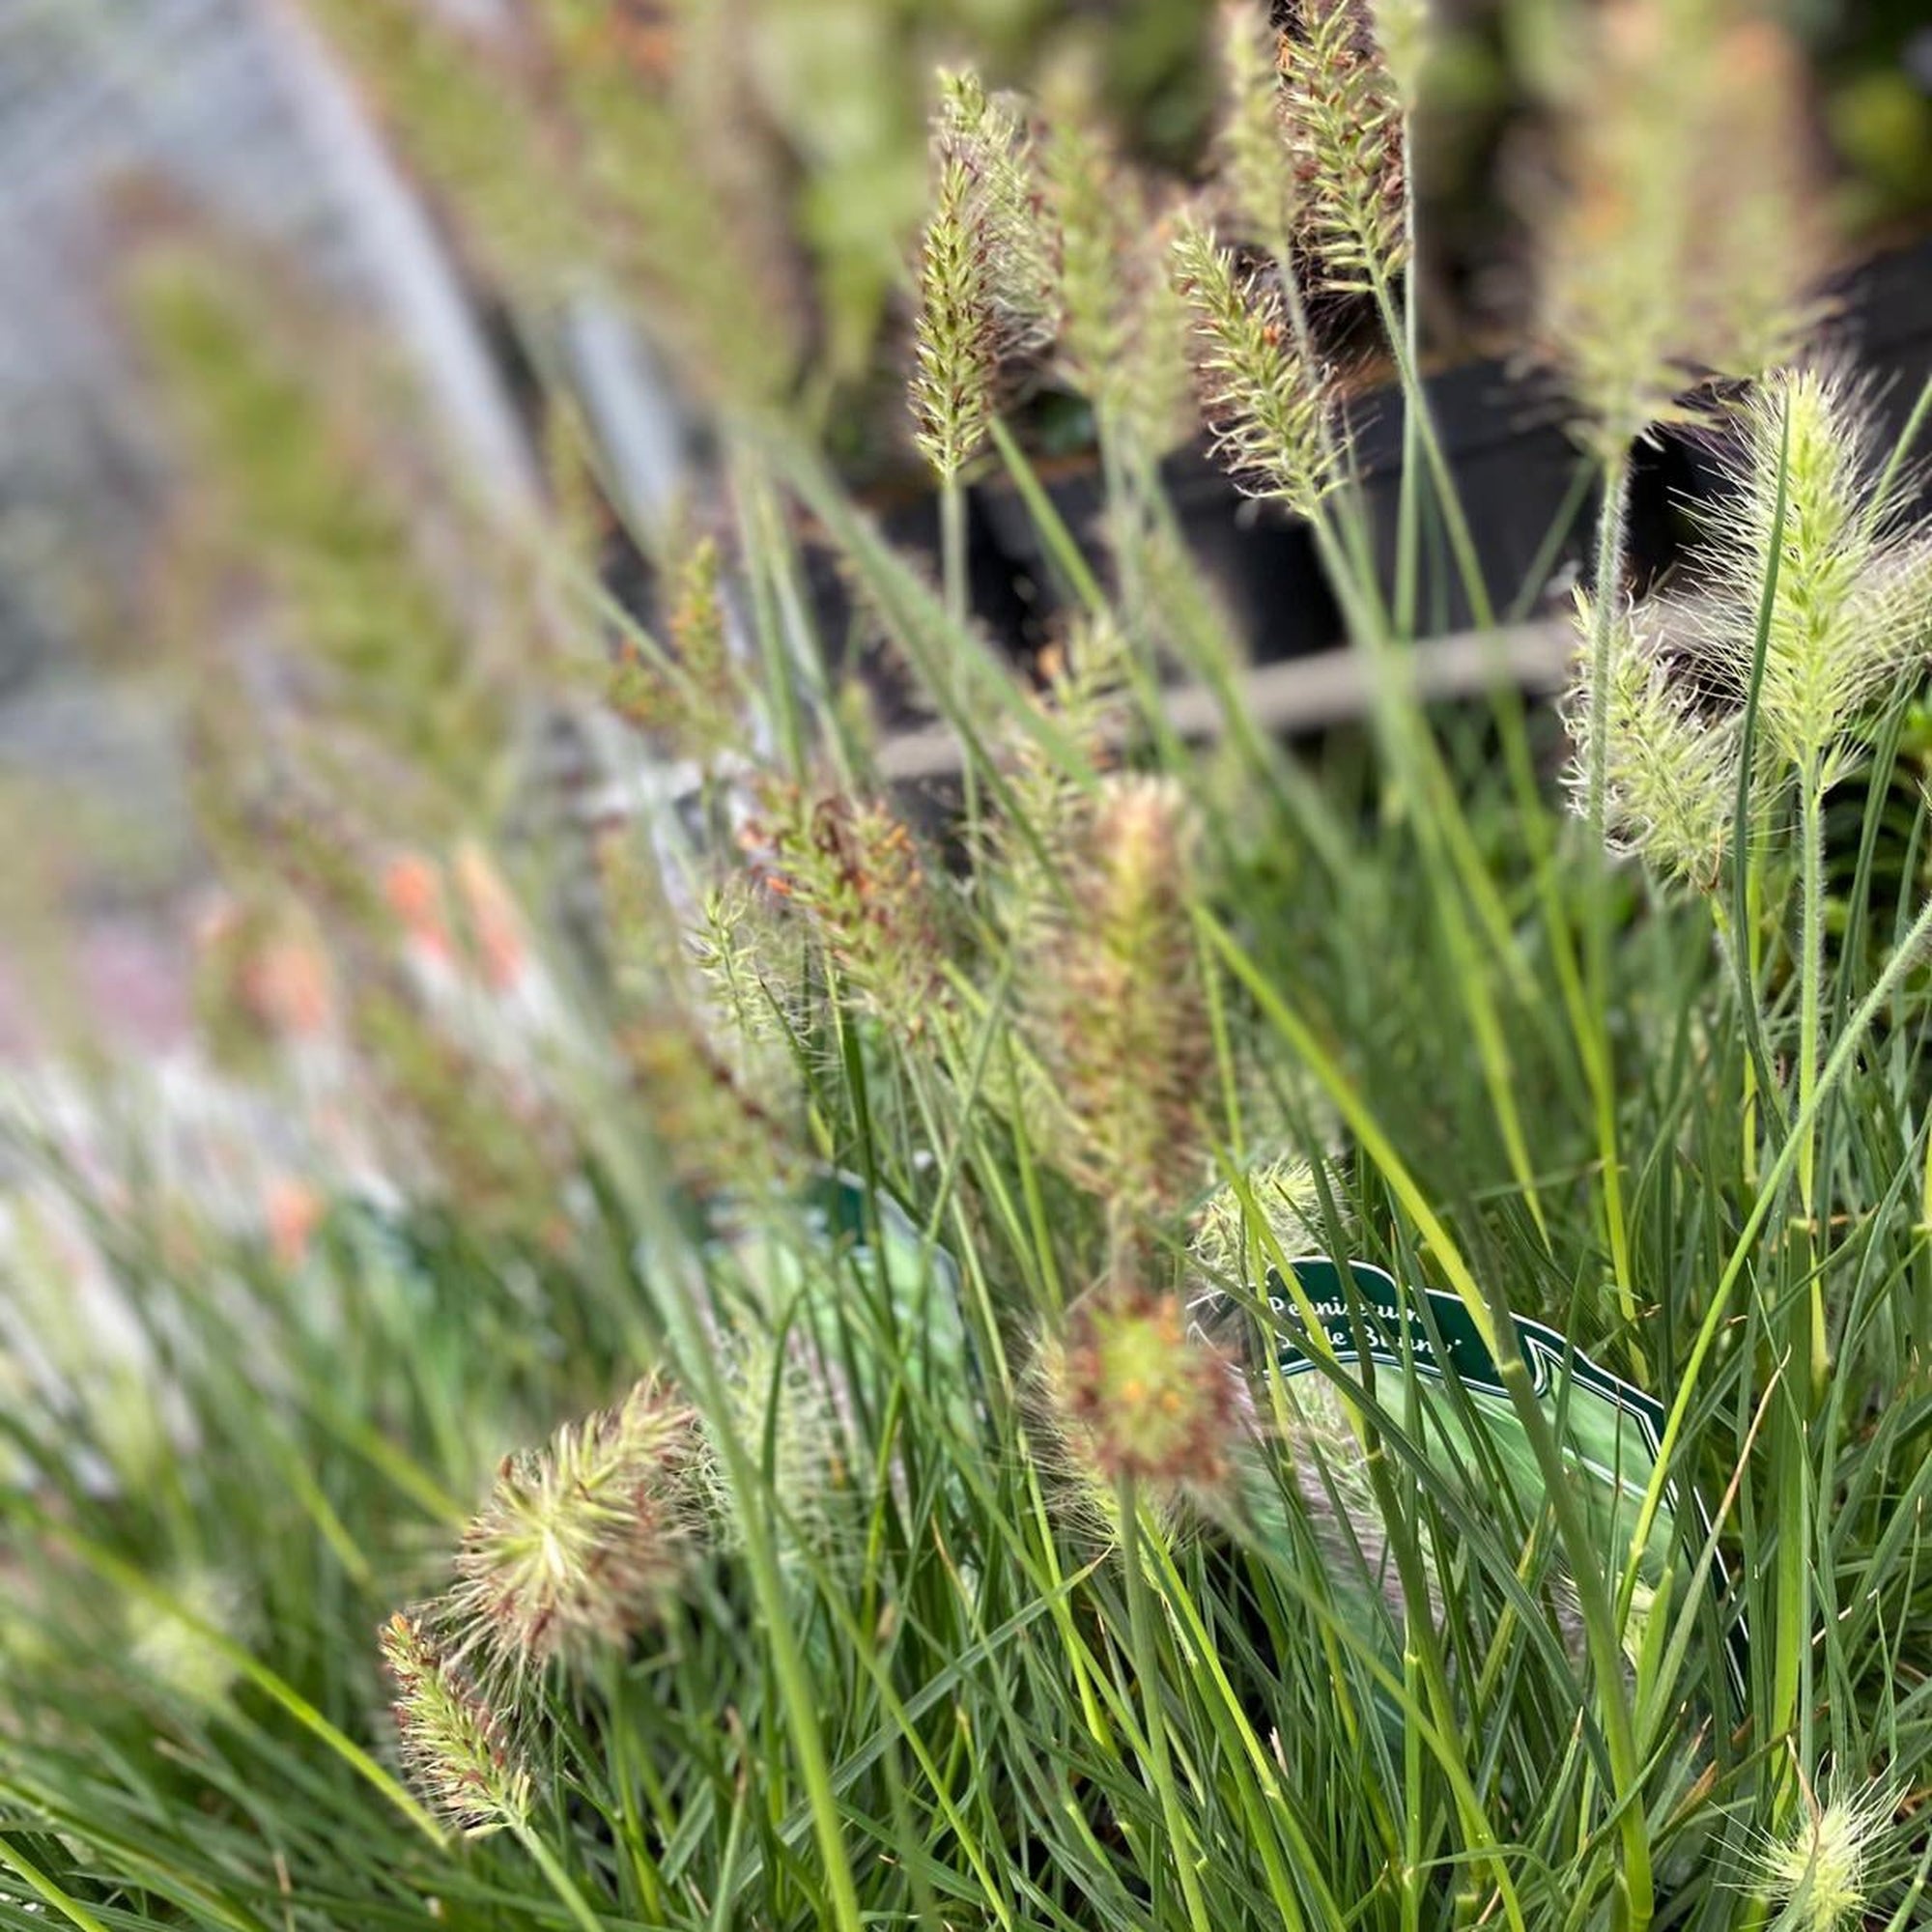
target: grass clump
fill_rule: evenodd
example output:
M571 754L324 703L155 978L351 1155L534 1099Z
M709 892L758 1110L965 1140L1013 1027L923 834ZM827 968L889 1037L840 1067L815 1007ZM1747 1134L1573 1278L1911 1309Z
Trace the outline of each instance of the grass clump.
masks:
M208 478L196 564L265 586L284 678L193 686L219 747L201 796L227 890L208 966L245 1048L190 1110L138 1073L12 1096L0 1327L0 1922L107 1928L977 1927L1059 1932L1283 1925L1304 1932L1754 1932L1918 1923L1928 1884L1932 1264L1920 807L1895 889L1875 858L1926 639L1918 530L1847 387L1803 361L1719 391L1741 336L1705 305L1599 355L1623 309L1570 279L1549 312L1604 493L1565 714L1421 705L1411 674L1428 556L1444 557L1474 618L1495 609L1418 382L1406 121L1428 71L1410 10L1316 6L1289 29L1236 21L1221 167L1111 299L1096 270L1111 159L961 76L940 110L911 384L942 494L937 584L847 498L764 383L717 412L718 487L674 534L632 528L590 472L554 517L374 490L387 435L270 316L242 345L178 292L150 313ZM1242 719L1238 641L1198 582L1157 464L1168 388L1121 389L1116 354L1193 357L1225 458L1311 532L1372 694L1365 731L1291 753ZM1732 490L1681 581L1633 605L1620 517L1629 440L1693 412L1735 451ZM964 493L998 461L1073 612L1031 683L986 651L964 566ZM1337 281L1367 289L1406 417L1403 501L1383 546L1349 463L1356 399L1314 348L1306 298ZM855 700L845 636L802 592L818 545L966 769L956 801L908 797ZM1311 1253L1378 1267L1475 1338L1494 1378L1419 1372L1417 1334L1343 1353L1295 1303L1288 1264ZM1017 381L1063 368L1094 403L1107 515L1070 531L1002 414ZM603 196L663 129L624 129L611 43L554 8ZM1580 1354L1659 1403L1653 1461L1606 1477L1574 1448ZM1217 753L1180 743L1161 685L1179 665L1223 707ZM559 812L532 718L611 753ZM1847 890L1827 890L1826 788L1863 814ZM575 421L568 365L533 353L539 400ZM599 569L614 534L650 582L625 602ZM242 377L286 438L266 450L235 414ZM511 579L545 595L476 612L475 586ZM545 648L483 650L512 609ZM421 781L381 781L412 744Z

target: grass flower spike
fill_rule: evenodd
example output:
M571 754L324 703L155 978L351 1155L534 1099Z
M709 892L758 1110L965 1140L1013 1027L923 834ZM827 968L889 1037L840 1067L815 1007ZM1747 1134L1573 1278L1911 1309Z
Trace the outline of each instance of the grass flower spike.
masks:
M1218 174L1228 216L1242 234L1285 262L1290 254L1295 213L1295 176L1286 149L1276 38L1269 29L1264 10L1252 0L1228 0L1219 16L1222 118L1218 135Z
M481 1835L502 1829L521 1831L526 1827L531 1800L529 1774L508 1734L506 1720L427 1634L419 1616L400 1611L382 1630L382 1653L395 1691L393 1707L405 1772L432 1807L468 1835Z
M1294 513L1307 516L1337 482L1325 444L1327 405L1318 378L1293 345L1278 291L1241 285L1233 257L1197 219L1185 219L1173 246L1173 273L1186 301L1203 410L1215 438L1217 454L1244 490L1257 497L1281 500Z
M917 443L942 480L953 478L982 445L993 415L1002 367L1008 357L1036 353L1050 339L1055 312L1055 275L1033 176L1031 145L1022 115L1010 96L988 96L976 75L946 75L931 140L934 174L933 204L921 247L914 371L909 391Z
M917 444L942 479L953 477L980 449L990 426L999 361L997 337L990 311L987 265L974 217L975 186L966 165L954 156L940 163L932 211L922 242L919 306L915 333L915 366L909 390Z
M1760 728L1771 751L1792 770L1829 783L1847 748L1843 742L1923 647L1932 612L1932 549L1900 533L1903 493L1895 483L1881 487L1870 409L1853 383L1831 369L1805 368L1782 372L1751 391L1743 405L1741 445L1733 464L1734 489L1708 519L1701 555L1711 579L1711 599L1696 611L1705 647L1741 694L1751 677L1758 610L1775 539L1781 550L1760 691ZM1781 530L1776 525L1781 470L1784 501Z
M1405 268L1407 250L1405 210L1406 161L1402 101L1377 41L1374 20L1362 0L1302 0L1298 31L1283 35L1280 45L1284 123L1291 165L1297 181L1301 236L1332 290L1367 293L1385 288Z
M1242 1412L1241 1391L1232 1359L1189 1331L1184 1307L1178 1297L1134 1289L1096 1292L1078 1304L1071 1316L1051 1384L1065 1425L1077 1435L1077 1459L1110 1483L1127 1479L1161 1489L1213 1487L1226 1477Z
M1706 719L1662 652L1642 611L1612 619L1604 720L1605 836L1612 849L1638 853L1662 875L1714 891L1731 838L1740 731L1735 713ZM1588 680L1579 658L1579 676L1565 699L1564 717L1577 750L1569 777L1577 810L1584 811L1591 757L1592 721ZM1591 606L1579 596L1577 606L1577 634L1586 641L1592 635Z
M641 1380L620 1404L558 1430L547 1447L507 1457L485 1507L466 1530L457 1559L458 1582L448 1604L466 1649L480 1652L491 1674L514 1682L560 1658L570 1662L624 1640L682 1576L692 1543L694 1416L655 1380Z
M1793 353L1810 317L1808 291L1822 264L1808 186L1798 65L1776 26L1721 0L1613 0L1599 10L1560 89L1562 192L1537 213L1541 321L1546 342L1587 423L1591 443L1612 458L1655 424L1694 414L1677 399L1709 375L1753 376Z
M1065 1102L1070 1144L1062 1151L1063 1163L1074 1177L1124 1211L1144 1213L1193 1188L1200 1146L1197 1092L1208 1055L1204 996L1186 898L1195 840L1193 821L1181 792L1171 781L1131 776L1108 781L1076 832L1067 873L1073 910L1064 924L1045 923L1045 947L1028 977L1038 1047Z
M1897 1793L1885 1786L1833 1789L1822 1804L1807 1791L1804 1808L1783 1834L1763 1840L1753 1849L1749 1883L1764 1894L1777 1916L1774 1922L1780 1932L1844 1932L1864 1922L1874 1903L1877 1855L1896 1807Z

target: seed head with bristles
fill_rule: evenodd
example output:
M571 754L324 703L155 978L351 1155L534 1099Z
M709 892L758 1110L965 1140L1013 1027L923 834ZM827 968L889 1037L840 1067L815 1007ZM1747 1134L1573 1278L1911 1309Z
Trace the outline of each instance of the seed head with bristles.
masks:
M1703 717L1681 672L1662 655L1652 608L1624 613L1612 620L1603 722L1605 743L1605 833L1611 849L1638 853L1661 873L1705 891L1714 891L1731 836L1738 776L1739 724L1736 714ZM1563 717L1577 751L1569 776L1577 811L1586 810L1591 756L1592 705L1587 660L1579 654L1577 677L1564 698ZM1580 638L1592 635L1590 603L1578 594L1576 622Z
M1723 0L1610 0L1591 13L1561 90L1556 187L1534 198L1541 332L1597 447L1613 455L1656 424L1699 414L1684 394L1711 374L1751 377L1793 353L1815 315L1807 294L1821 265L1819 226L1808 189L1800 69L1777 26Z
M1033 138L1023 101L1013 94L987 91L977 74L966 71L944 74L931 138L936 160L959 162L973 185L972 216L980 241L987 272L987 289L1003 357L1036 353L1052 337L1056 310L1052 239L1042 215L1042 189L1036 171Z
M1185 298L1203 410L1215 438L1217 454L1241 487L1253 496L1282 500L1297 514L1307 516L1337 482L1328 442L1328 406L1316 372L1310 369L1291 340L1279 293L1260 286L1243 288L1231 253L1217 243L1212 233L1191 217L1183 220L1173 245L1172 264L1178 288Z
M1283 35L1280 44L1284 128L1296 185L1302 238L1333 290L1368 293L1399 276L1406 262L1406 159L1403 103L1376 38L1376 24L1366 0L1301 0L1299 29Z
M1210 1277L1239 1278L1248 1271L1249 1259L1259 1257L1264 1270L1269 1258L1263 1252L1254 1221L1257 1217L1285 1256L1293 1259L1322 1238L1322 1199L1311 1162L1293 1152L1262 1163L1247 1177L1246 1197L1232 1184L1217 1189L1201 1208L1190 1250L1191 1259Z
M1782 1835L1764 1838L1752 1848L1747 1878L1752 1889L1763 1891L1776 1915L1776 1932L1841 1932L1864 1922L1873 1904L1882 1851L1897 1807L1898 1792L1887 1785L1836 1783L1822 1802L1807 1786L1803 1810Z
M574 1662L600 1648L620 1644L657 1608L685 1573L694 1542L694 1414L656 1379L644 1379L620 1404L558 1430L544 1449L514 1453L501 1466L489 1500L464 1532L449 1608L466 1649L479 1653L490 1675L514 1682L560 1658Z
M932 125L933 203L921 248L914 372L910 389L916 442L942 478L952 478L981 447L994 412L1003 364L1010 357L1037 353L1052 338L1057 281L1025 118L1013 97L987 93L975 74L963 72L942 76L940 103Z
M1108 1287L1085 1297L1072 1310L1047 1386L1062 1428L1071 1436L1070 1451L1107 1481L1129 1480L1162 1490L1212 1488L1226 1480L1242 1428L1245 1393L1233 1360L1190 1329L1180 1299L1139 1288Z
M518 1830L526 1822L530 1806L530 1779L503 1718L427 1633L420 1615L398 1611L382 1629L382 1656L395 1690L393 1706L405 1774L432 1807L468 1835L481 1835L506 1827Z
M1162 454L1190 433L1189 373L1159 222L1143 181L1123 165L1101 135L1078 121L1056 128L1042 156L1047 213L1058 239L1056 304L1061 318L1056 361L1071 388L1090 402L1106 437L1122 439L1150 458Z
M1296 180L1286 144L1276 37L1257 0L1225 0L1219 14L1221 115L1217 140L1218 179L1227 217L1240 235L1285 262L1291 251L1296 206Z
M1932 545L1909 535L1901 522L1904 493L1895 480L1882 485L1867 397L1839 371L1809 367L1784 371L1749 391L1742 407L1740 449L1732 464L1732 491L1707 518L1697 558L1710 586L1696 624L1706 650L1742 695L1752 674L1758 614L1775 543L1779 554L1759 696L1759 724L1767 747L1791 769L1828 782L1851 734L1924 645L1932 616Z
M1126 776L1106 781L1070 836L1066 881L1069 909L1063 923L1045 918L1034 939L1038 954L1029 974L1029 1031L1065 1104L1066 1143L1058 1152L1061 1164L1080 1181L1131 1212L1146 1212L1193 1188L1200 1156L1199 1097L1203 1068L1209 1065L1205 1000L1187 900L1195 839L1194 823L1180 790L1170 780Z
M975 183L962 160L951 156L939 166L932 209L922 242L914 367L909 395L918 445L942 479L953 477L981 446L991 422L1000 351L990 305L990 283L983 244L975 222Z

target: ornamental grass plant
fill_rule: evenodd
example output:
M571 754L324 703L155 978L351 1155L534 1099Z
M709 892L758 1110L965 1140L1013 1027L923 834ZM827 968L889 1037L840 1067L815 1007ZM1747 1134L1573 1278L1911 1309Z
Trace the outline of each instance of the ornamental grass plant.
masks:
M1769 21L1717 0L1614 0L1575 19L1566 158L1538 206L1544 355L1601 483L1566 698L1424 705L1412 672L1447 583L1482 628L1543 588L1487 582L1423 384L1410 127L1432 73L1423 10L1339 0L1225 14L1221 132L1200 184L1137 179L1100 132L953 71L937 90L929 218L907 269L908 436L934 473L937 566L891 545L800 429L793 343L734 275L716 148L682 139L624 9L543 0L536 52L497 64L402 0L320 6L503 304L542 409L542 504L511 510L440 467L384 362L211 238L170 233L133 268L126 298L196 479L155 611L222 900L203 938L208 1073L189 1109L157 1069L88 1065L9 1091L0 1378L0 1925L282 1932L349 1928L1308 1932L1904 1932L1932 1920L1932 1138L1922 672L1932 623L1932 541L1911 508L1923 399L1892 441L1820 325L1784 48ZM1374 696L1364 730L1288 750L1245 707L1242 640L1189 554L1159 460L1202 425L1263 516L1304 519ZM548 330L585 286L652 319L711 411L712 463L674 517L632 517ZM1306 1254L1358 1261L1452 1298L1496 1361L1521 1458L1457 1379L1328 1358L1292 1380L1268 1275ZM1522 1354L1516 1320L1535 1320L1662 1406L1661 1454L1617 1548L1591 1530L1590 1483ZM996 473L1029 510L1062 614L1036 674L1014 670L974 611L963 492ZM1628 582L1624 511L1634 442L1687 428L1723 453L1724 485L1671 582ZM1048 382L1091 406L1105 509L1069 528L1010 423L1014 398ZM880 653L958 746L960 783L938 799L895 786L859 668ZM1405 456L1385 528L1355 459L1365 386L1324 330L1339 298L1378 328ZM1719 131L1656 105L1744 58L1765 84ZM1211 746L1182 742L1166 700L1185 679L1219 708ZM814 555L836 561L852 636L810 589ZM590 775L559 799L557 743Z

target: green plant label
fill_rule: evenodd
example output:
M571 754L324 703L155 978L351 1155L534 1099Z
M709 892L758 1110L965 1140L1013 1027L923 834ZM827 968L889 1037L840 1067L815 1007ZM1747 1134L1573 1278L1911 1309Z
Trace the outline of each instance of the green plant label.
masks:
M1391 1414L1402 1415L1403 1404L1374 1374L1387 1370L1429 1399L1422 1440L1433 1464L1472 1490L1480 1480L1507 1485L1527 1515L1539 1512L1544 1492L1542 1470L1504 1386L1499 1364L1467 1306L1454 1293L1430 1289L1416 1295L1379 1266L1315 1256L1290 1262L1293 1286L1270 1268L1264 1287L1277 1321L1279 1372L1288 1377L1322 1372L1318 1356L1325 1351L1335 1368L1368 1369L1360 1382ZM1641 1521L1642 1503L1658 1470L1666 1411L1654 1398L1590 1361L1566 1338L1541 1322L1510 1318L1534 1394L1548 1412L1609 1577L1619 1575ZM1688 1502L1679 1483L1665 1482L1639 1566L1642 1605L1662 1589L1683 1548L1677 1520ZM1745 1634L1742 1620L1731 1616L1726 1639L1733 1689L1743 1697ZM1729 1614L1731 1591L1720 1558L1713 1558L1713 1577L1722 1614ZM1709 1540L1712 1525L1694 1492L1688 1498L1690 1519Z

